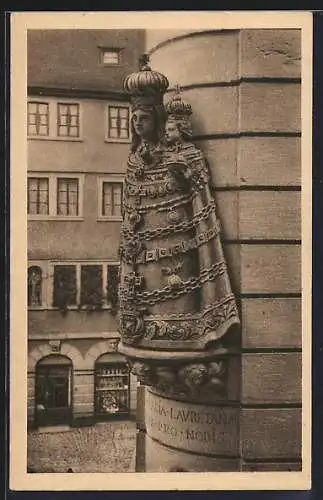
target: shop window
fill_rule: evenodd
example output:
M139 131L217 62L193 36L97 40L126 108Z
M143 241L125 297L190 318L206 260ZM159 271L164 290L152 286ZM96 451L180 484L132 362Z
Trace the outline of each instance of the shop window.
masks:
M97 360L95 367L95 412L97 417L120 416L128 415L130 410L130 374L129 369L123 357L115 353L110 354L106 354Z
M36 412L35 416L37 426L69 424L71 417L71 386L72 364L67 357L59 355L51 355L39 361L36 367L36 387L35 396Z

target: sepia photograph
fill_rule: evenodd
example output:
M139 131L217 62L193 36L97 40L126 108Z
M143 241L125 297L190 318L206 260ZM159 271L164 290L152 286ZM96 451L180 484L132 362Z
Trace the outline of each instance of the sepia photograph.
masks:
M87 489L104 488L104 478L119 476L119 490L130 476L141 490L149 477L183 489L204 477L216 488L217 478L226 478L226 489L249 487L258 476L258 488L310 488L311 207L311 15L261 14L232 15L232 19L213 11L214 23L201 13L156 13L130 14L104 13L101 23L96 14L16 14L16 24L12 24L13 55L12 98L12 223L11 432L11 469L19 468L17 479L10 477L16 489L69 489Z

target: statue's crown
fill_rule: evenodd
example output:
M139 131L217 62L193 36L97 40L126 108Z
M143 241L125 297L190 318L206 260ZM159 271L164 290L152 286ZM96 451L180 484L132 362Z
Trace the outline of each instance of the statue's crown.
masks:
M146 53L139 58L139 71L128 75L124 80L123 84L124 90L131 96L132 104L145 104L147 105L162 104L163 100L163 96L169 85L167 77L160 73L152 70L148 64L150 59Z
M180 88L177 84L174 96L169 100L165 106L165 109L168 115L180 118L183 117L189 117L192 113L192 109L191 105L183 100L180 93Z

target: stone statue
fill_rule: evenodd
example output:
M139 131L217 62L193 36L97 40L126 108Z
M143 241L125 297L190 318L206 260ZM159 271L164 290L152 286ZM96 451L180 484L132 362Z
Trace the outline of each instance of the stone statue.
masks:
M149 361L163 366L167 360L183 362L183 350L187 361L193 364L197 354L201 361L203 354L210 357L210 348L219 349L223 340L232 326L240 324L235 298L232 292L220 239L220 225L216 213L216 205L211 193L208 167L203 152L192 143L191 106L183 101L178 88L172 99L164 106L163 98L169 84L166 77L150 68L146 57L142 57L140 71L130 75L124 80L124 88L131 96L133 142L129 157L124 189L123 216L120 244L120 322L121 340L118 350L134 361ZM192 374L192 370L182 370L182 373Z

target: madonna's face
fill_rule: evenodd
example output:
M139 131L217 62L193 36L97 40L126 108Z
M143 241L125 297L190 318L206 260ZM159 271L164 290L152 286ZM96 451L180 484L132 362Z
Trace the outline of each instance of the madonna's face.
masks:
M138 109L133 112L132 117L132 121L135 132L143 139L149 140L154 138L155 130L155 122L153 114L143 110Z

